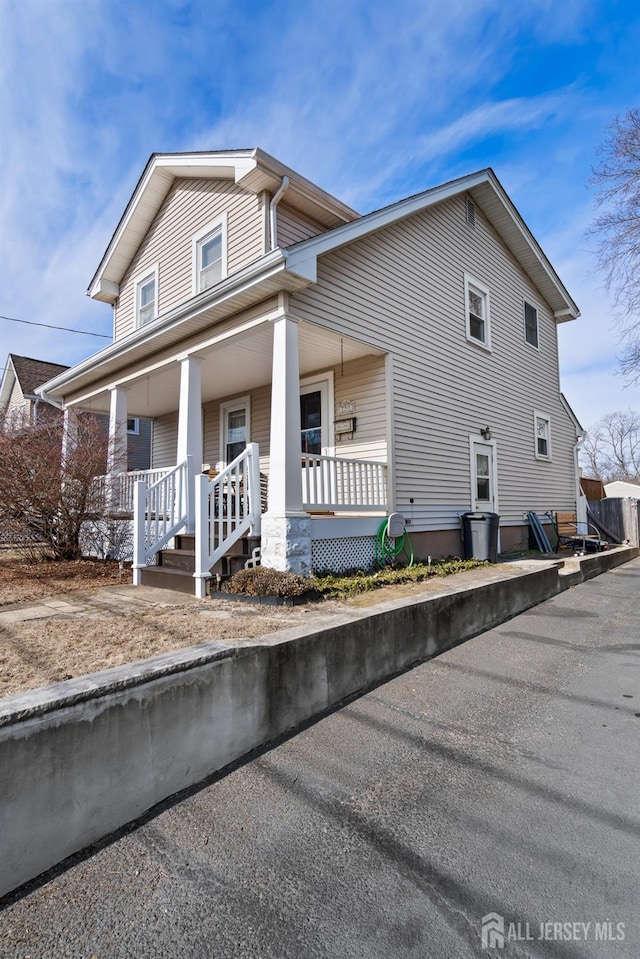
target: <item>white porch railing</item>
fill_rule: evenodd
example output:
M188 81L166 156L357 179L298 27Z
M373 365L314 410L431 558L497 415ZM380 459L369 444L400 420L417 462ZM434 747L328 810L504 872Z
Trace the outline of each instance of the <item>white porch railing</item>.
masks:
M134 483L134 545L133 582L138 586L141 581L141 569L176 535L185 529L188 523L190 491L188 481L188 463L186 459L148 488L143 479Z
M112 513L133 513L135 483L141 481L148 487L152 486L170 472L169 468L127 472L97 476L93 481L91 493L93 502L103 505L105 510Z
M387 465L383 462L342 458L315 454L302 454L302 495L304 509L314 511L349 512L386 510L388 501L387 494Z
M255 537L260 537L261 509L259 454L258 444L250 443L241 454L211 480L207 475L196 476L195 524L195 562L196 596L203 598L206 594L206 581L211 575L210 570L246 532Z

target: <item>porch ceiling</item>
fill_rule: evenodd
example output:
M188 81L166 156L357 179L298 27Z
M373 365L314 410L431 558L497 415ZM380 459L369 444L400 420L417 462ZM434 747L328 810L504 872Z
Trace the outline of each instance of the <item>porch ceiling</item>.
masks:
M202 403L246 393L271 382L273 332L272 323L264 323L249 332L234 337L202 354ZM312 323L301 321L299 325L299 352L301 377L340 365L367 355L383 355L382 351L353 338L344 337ZM179 403L180 364L176 361L127 384L127 409L130 416L153 418L177 411ZM108 391L104 390L82 406L93 411L108 412L110 399Z

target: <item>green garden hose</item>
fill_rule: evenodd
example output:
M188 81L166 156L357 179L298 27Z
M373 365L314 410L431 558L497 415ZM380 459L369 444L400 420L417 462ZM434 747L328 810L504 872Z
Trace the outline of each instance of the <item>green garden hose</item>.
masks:
M382 523L376 536L374 553L376 564L381 568L399 562L399 558L403 553L409 568L413 565L414 557L413 548L407 530L403 530L402 536L393 537L388 535L389 516Z

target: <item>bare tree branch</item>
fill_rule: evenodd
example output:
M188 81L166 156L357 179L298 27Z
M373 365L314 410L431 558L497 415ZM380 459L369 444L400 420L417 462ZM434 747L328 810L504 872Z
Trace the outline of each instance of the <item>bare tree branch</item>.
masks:
M591 182L596 188L596 202L602 211L596 218L588 233L598 239L597 254L599 267L604 276L607 289L613 297L615 309L626 341L620 361L621 371L636 383L640 378L640 109L631 107L623 117L616 117L611 125L609 136L600 150L601 164L593 170Z
M580 451L581 464L585 473L606 483L618 480L640 482L640 414L632 410L614 412L606 415L588 431L585 441Z
M101 514L105 507L93 478L103 473L105 468L107 440L104 423L86 413L78 418L78 443L62 458L62 425L60 419L31 428L0 433L0 523L4 533L12 533L16 543L32 555L45 544L55 558L74 559L81 555L80 541L81 527L88 518Z

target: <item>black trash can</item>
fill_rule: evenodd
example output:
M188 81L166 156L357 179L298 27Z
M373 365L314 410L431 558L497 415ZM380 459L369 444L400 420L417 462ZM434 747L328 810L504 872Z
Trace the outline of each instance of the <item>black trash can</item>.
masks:
M497 563L497 547L498 541L499 515L491 512L469 512L462 515L464 554L464 559L472 559L487 560L492 563Z

